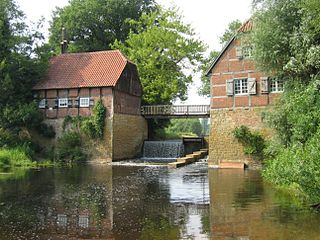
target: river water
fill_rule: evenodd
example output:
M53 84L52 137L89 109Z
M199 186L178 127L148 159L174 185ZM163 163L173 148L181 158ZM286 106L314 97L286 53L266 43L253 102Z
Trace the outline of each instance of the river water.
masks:
M320 239L320 213L315 213L299 208L284 194L263 182L259 171L225 170L207 169L206 163L197 163L178 169L168 169L162 166L100 166L81 166L70 168L59 168L25 171L21 171L14 175L0 175L0 239L8 240L15 239L160 239L236 239L240 240L255 239Z

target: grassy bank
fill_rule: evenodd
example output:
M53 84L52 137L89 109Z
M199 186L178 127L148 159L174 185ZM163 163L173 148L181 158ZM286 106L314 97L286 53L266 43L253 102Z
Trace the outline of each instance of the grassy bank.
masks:
M0 170L3 169L3 170L21 167L24 168L30 168L46 166L51 166L55 164L51 161L47 160L43 161L33 161L30 155L25 149L21 147L16 147L18 148L6 149L4 148L0 149Z

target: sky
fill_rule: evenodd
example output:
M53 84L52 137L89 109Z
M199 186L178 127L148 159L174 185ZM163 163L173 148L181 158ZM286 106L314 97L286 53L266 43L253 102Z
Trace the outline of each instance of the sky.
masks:
M208 45L208 52L212 50L221 50L221 47L219 43L219 36L221 36L231 21L238 19L244 22L251 16L251 4L252 0L155 0L160 4L166 7L177 6L184 17L184 21L192 26L198 37ZM57 7L62 7L68 4L68 0L16 0L21 9L27 16L28 20L36 22L41 16L45 17L47 23L51 19L52 11ZM194 75L194 82L192 86L190 86L188 93L188 100L182 104L209 104L209 99L197 95L197 90L201 84L200 80L200 74ZM48 23L44 25L43 31L47 33Z

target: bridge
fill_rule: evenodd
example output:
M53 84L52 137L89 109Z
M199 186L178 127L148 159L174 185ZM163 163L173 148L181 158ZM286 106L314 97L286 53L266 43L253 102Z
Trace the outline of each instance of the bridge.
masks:
M210 105L149 105L147 106L142 106L141 109L141 114L146 118L192 118L190 117L199 118L208 118L210 115Z

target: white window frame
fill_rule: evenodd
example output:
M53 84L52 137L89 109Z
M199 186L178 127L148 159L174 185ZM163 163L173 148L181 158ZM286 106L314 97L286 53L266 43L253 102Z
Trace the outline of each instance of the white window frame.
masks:
M68 98L59 98L58 101L58 107L61 108L67 108L68 106Z
M63 214L58 214L57 217L57 222L58 226L62 227L66 227L68 223L68 220L67 215Z
M238 96L247 95L249 94L248 87L248 78L242 78L238 79L235 79L233 80L234 84L234 95ZM238 89L237 82L239 82L240 83L239 88L240 86L239 91L241 91L237 93L237 87ZM243 83L246 81L246 84Z
M90 98L88 97L82 97L80 98L79 99L79 107L89 107L90 105ZM85 101L85 103L82 102ZM86 102L87 100L87 104Z
M79 215L78 223L79 227L86 228L90 227L89 226L89 217L86 215Z
M270 82L270 92L273 93L282 93L283 91L283 81L279 79L273 78L269 78Z
M251 58L252 56L253 49L252 45L246 45L242 47L242 54L243 58Z
M46 99L41 99L39 102L38 106L41 110L42 109L46 108Z

